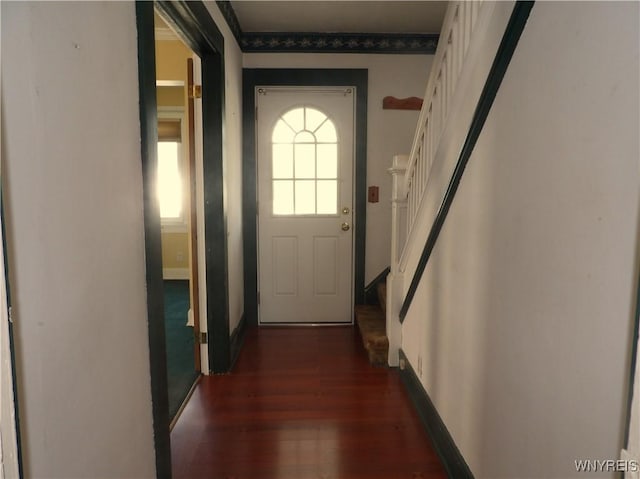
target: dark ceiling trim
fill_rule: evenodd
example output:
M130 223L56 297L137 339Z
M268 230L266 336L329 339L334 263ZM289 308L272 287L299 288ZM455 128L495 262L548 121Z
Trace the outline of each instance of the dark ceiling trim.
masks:
M216 2L221 12L239 45L241 44L242 31L238 20L230 1L222 1L218 0Z
M271 33L260 33L248 32L241 35L241 47L244 52L303 52L326 53L383 53L406 54L435 54L439 34L389 34L353 33L285 32Z
M439 36L438 34L398 34L376 33L332 33L310 32L243 32L231 3L225 0L216 2L221 12L244 53L375 53L398 54L435 54Z

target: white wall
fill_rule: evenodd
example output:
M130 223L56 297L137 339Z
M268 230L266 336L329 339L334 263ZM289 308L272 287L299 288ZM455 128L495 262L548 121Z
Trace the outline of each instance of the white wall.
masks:
M133 2L2 3L2 92L3 178L11 288L15 326L17 376L25 478L155 478L151 404L145 274L135 11Z
M422 363L421 379L476 478L563 478L584 476L575 470L575 459L618 459L624 431L637 272L639 120L638 3L571 3L537 2L472 157L403 328L403 346L415 370ZM613 477L611 473L589 477Z
M226 201L227 207L227 221L228 263L230 335L238 325L244 310L243 247L242 215L242 53L236 41L218 7L214 2L205 2L207 7L214 21L224 36L225 50L225 100L224 153L227 193Z
M386 96L395 96L401 98L412 96L423 97L427 78L433 55L341 54L302 54L244 54L244 68L366 68L369 72L368 94L367 185L375 185L380 187L380 201L376 203L367 203L366 254L365 263L365 280L367 284L389 265L391 236L390 232L391 212L391 179L386 170L391 167L393 155L410 151L419 112L413 111L382 110L382 99Z

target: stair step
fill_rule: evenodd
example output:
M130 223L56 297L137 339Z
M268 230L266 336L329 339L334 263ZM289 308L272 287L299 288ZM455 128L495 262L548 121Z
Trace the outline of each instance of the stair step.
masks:
M381 312L381 308L377 305L356 305L355 307L355 311L356 317L358 314L362 314L366 315L369 314L374 315L378 314L378 316Z
M386 333L386 315L378 305L358 305L355 309L356 322L359 328L364 346L368 354L370 363L374 365L386 365L388 361L388 349L389 345Z

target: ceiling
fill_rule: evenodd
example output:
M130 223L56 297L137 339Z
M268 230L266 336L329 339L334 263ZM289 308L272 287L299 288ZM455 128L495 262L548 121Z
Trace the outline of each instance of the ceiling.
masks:
M444 1L415 0L411 1L367 0L358 1L348 0L291 0L285 1L263 0L235 0L216 2L243 52L292 53L296 52L337 53L393 53L434 54L448 3ZM172 40L177 38L171 29L156 14L156 40Z
M231 3L243 32L301 32L342 33L439 33L441 28L448 1L345 1L341 0L325 1L278 1L264 0L260 1L234 0Z

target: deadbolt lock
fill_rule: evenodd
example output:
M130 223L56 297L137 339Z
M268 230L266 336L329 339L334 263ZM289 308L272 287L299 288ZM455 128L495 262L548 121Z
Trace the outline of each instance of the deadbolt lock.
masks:
M347 207L343 207L342 212L343 215L348 215L350 213L350 209Z
M349 223L345 222L343 224L342 222L341 228L343 231L347 231L351 228L350 227Z

